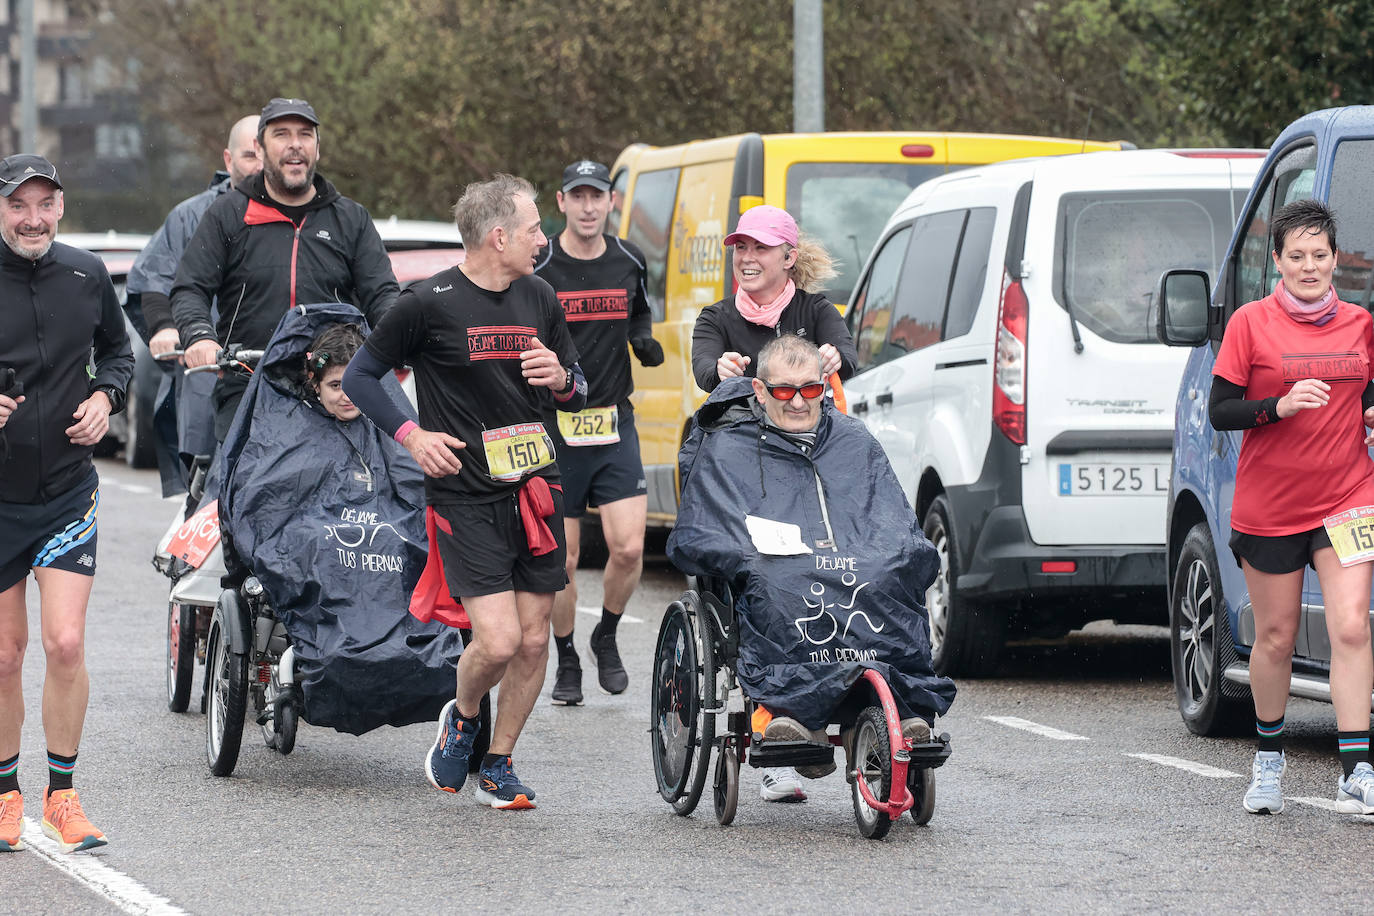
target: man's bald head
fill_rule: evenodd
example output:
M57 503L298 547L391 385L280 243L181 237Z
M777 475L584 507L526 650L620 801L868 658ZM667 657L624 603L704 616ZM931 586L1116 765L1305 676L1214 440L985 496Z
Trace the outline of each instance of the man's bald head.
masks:
M232 186L238 186L243 181L261 171L262 163L255 146L255 141L259 119L258 115L249 115L238 120L231 128L223 155L226 169L229 173Z

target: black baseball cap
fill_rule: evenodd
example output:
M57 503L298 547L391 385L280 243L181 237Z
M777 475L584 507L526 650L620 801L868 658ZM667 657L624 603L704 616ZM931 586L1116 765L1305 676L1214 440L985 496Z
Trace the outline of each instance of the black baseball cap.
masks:
M48 180L60 190L62 189L55 167L45 158L35 154L15 154L0 160L0 197L9 197L21 184L32 178L40 178Z
M609 191L611 187L609 169L604 164L589 160L580 160L569 165L564 169L562 191L565 193L578 186L590 186L601 191Z
M262 108L260 116L260 125L264 126L274 120L290 116L300 117L319 127L320 121L310 103L304 99L276 97L272 99Z

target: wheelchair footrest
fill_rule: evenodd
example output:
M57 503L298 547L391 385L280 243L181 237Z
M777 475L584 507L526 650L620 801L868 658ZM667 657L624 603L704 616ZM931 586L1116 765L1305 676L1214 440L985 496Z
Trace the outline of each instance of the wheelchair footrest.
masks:
M748 760L750 765L757 768L772 767L821 766L834 762L834 746L829 744L822 745L808 741L775 741L751 742Z
M915 768L928 769L938 768L944 764L953 751L947 734L942 734L939 738L931 741L914 745L910 751L910 766Z

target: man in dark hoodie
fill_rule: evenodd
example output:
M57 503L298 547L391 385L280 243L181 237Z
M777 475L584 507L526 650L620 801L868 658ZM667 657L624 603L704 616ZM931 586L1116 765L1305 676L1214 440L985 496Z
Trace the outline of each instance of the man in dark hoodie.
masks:
M188 367L213 364L220 349L232 344L255 349L265 346L284 311L299 304L328 301L352 302L374 327L394 301L399 290L383 245L366 208L340 193L315 171L320 155L320 122L311 105L303 99L274 98L262 109L256 142L264 170L222 196L206 213L180 262L170 302ZM216 440L223 441L248 381L246 373L232 371L219 380L214 393ZM218 323L211 323L211 301L218 297Z

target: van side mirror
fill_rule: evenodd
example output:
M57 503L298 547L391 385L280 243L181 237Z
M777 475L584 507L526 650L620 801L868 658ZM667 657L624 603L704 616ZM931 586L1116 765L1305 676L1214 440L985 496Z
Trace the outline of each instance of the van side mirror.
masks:
M1210 282L1206 272L1193 269L1174 269L1161 274L1156 299L1158 303L1156 337L1165 345L1196 347L1208 340L1208 312L1210 305Z

